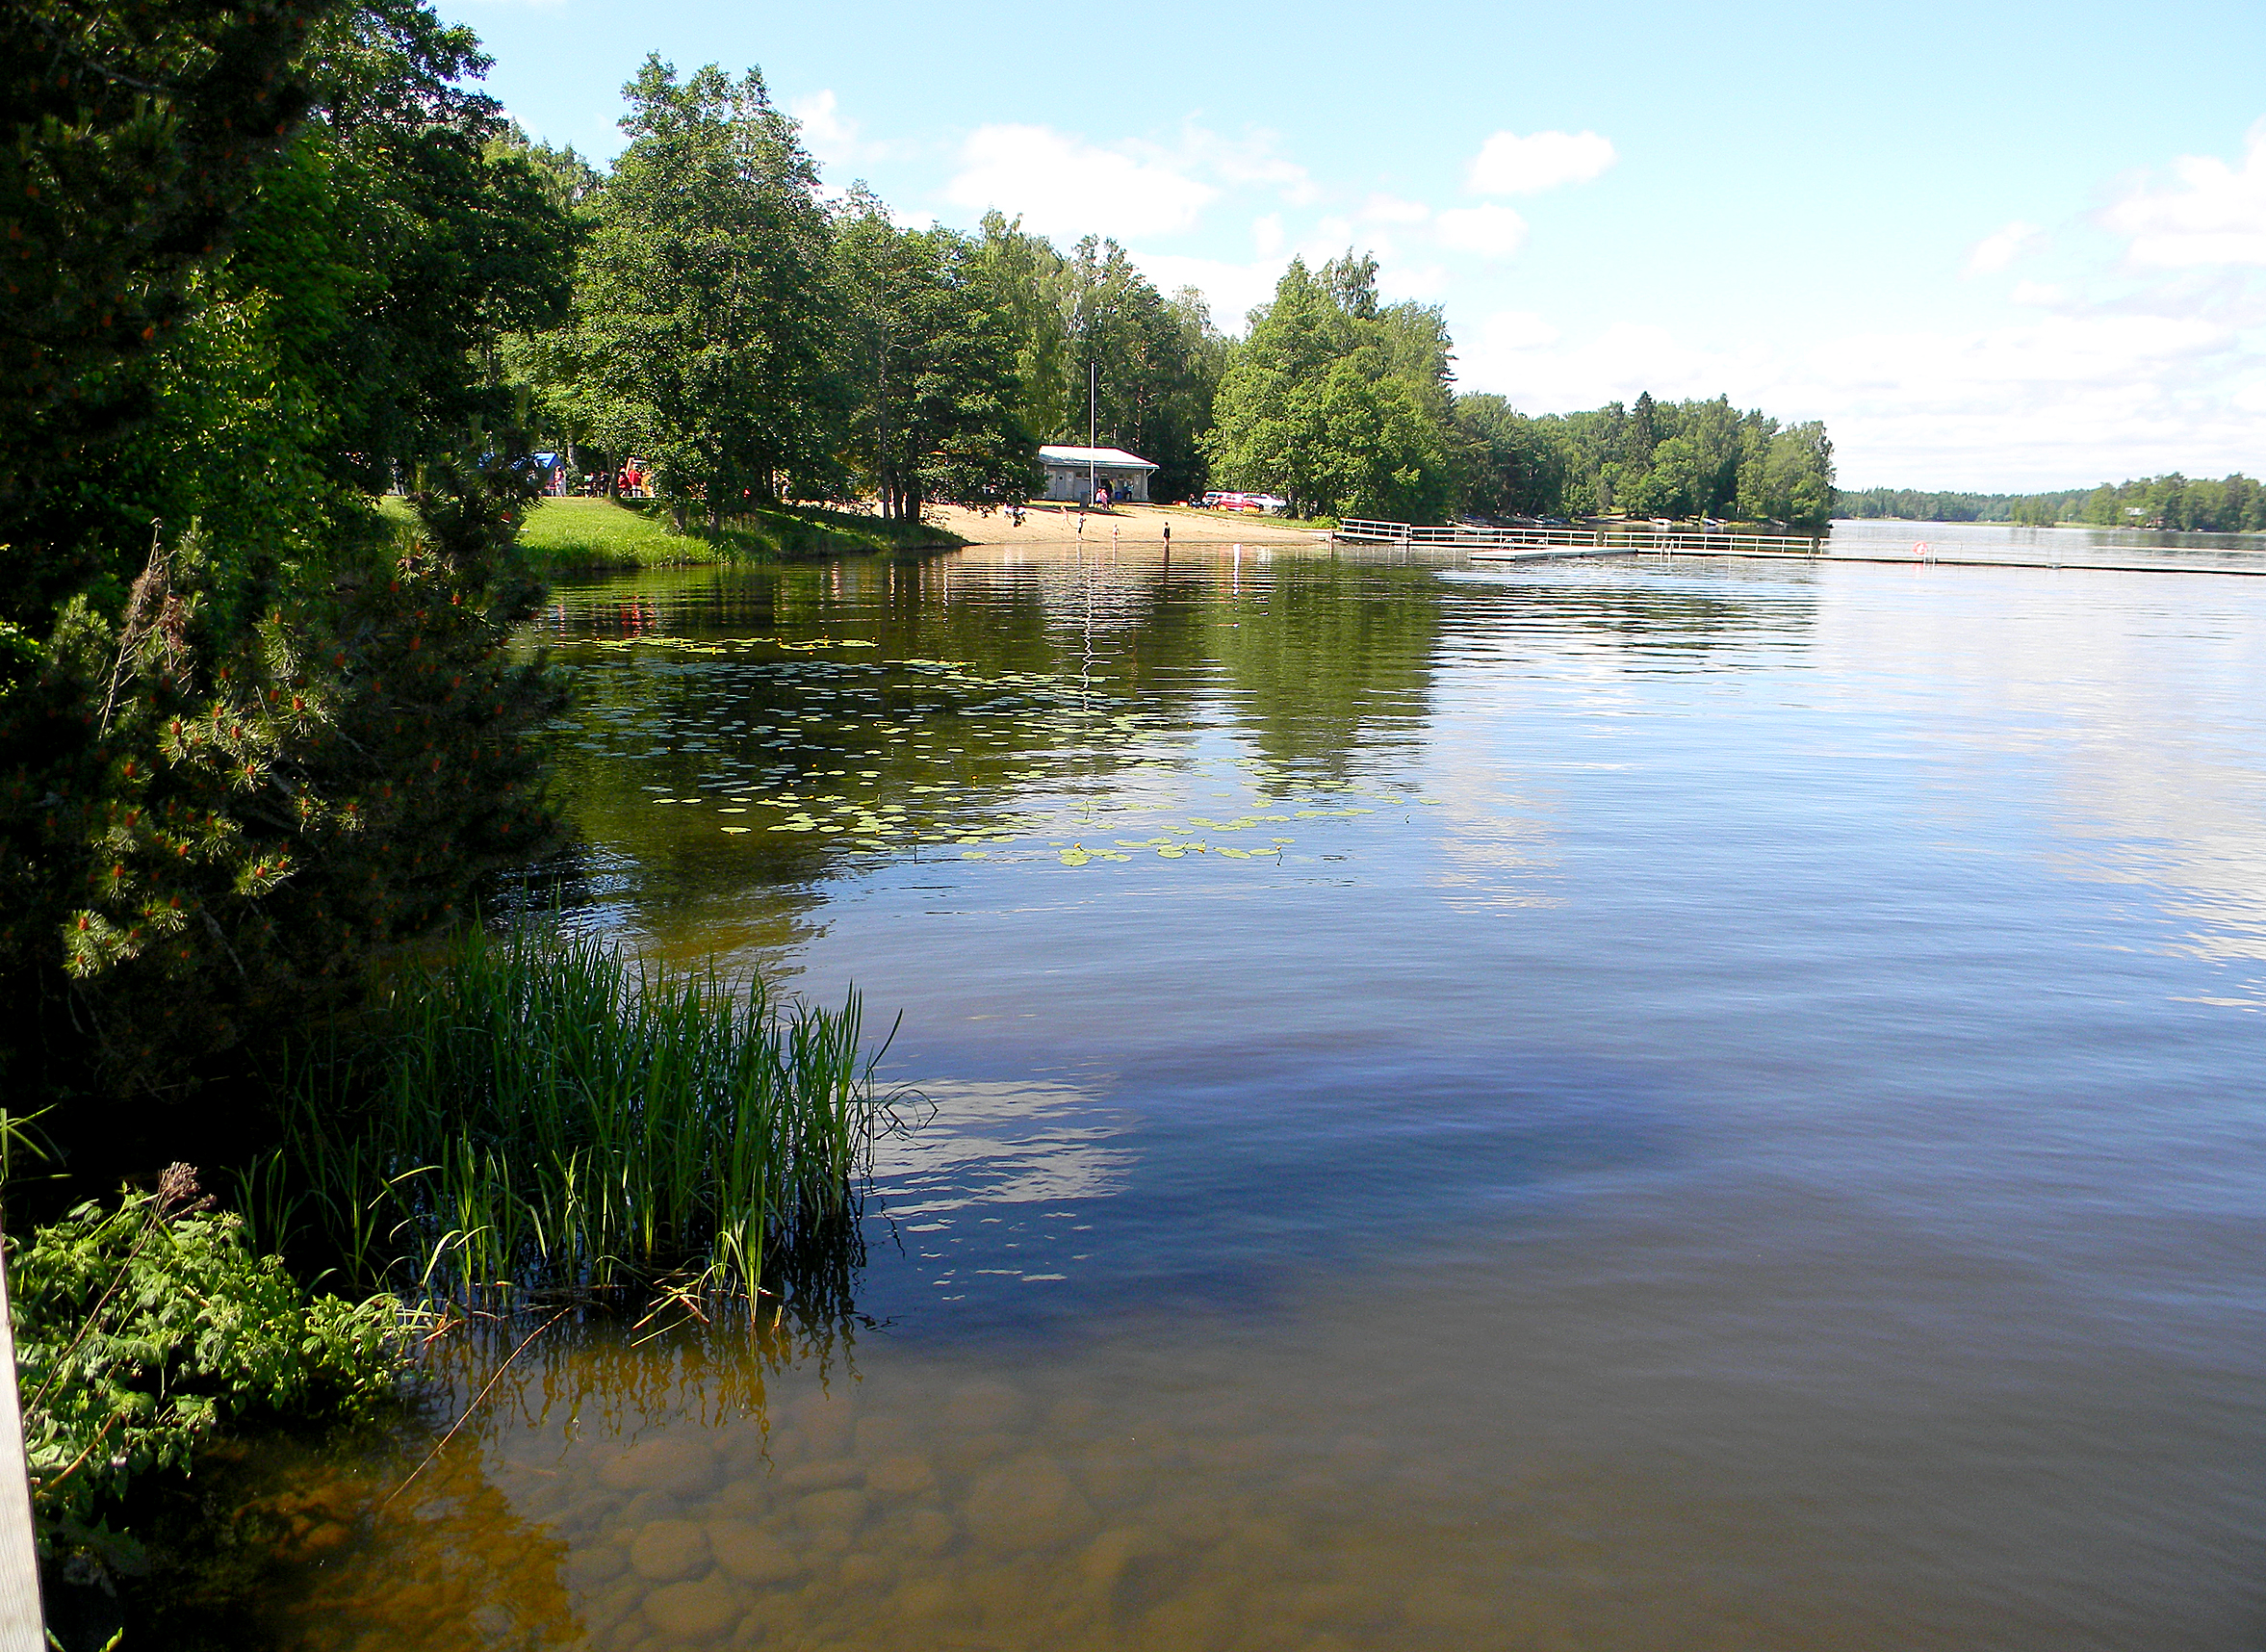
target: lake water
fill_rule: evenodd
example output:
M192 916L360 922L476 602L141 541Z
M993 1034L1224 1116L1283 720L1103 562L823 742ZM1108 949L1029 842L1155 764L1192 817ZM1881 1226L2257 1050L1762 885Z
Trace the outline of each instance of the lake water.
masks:
M715 955L823 1002L857 984L921 1123L883 1149L847 1315L652 1336L562 1329L528 1347L434 1468L312 1575L290 1630L306 1646L1188 1648L2256 1648L2266 1628L2261 1217L2266 1215L2266 582L2198 576L1710 560L1509 565L1187 544L1084 561L978 549L934 560L653 575L565 589L543 628L588 690L567 743L581 857L573 917L676 959ZM461 1406L509 1342L446 1355Z

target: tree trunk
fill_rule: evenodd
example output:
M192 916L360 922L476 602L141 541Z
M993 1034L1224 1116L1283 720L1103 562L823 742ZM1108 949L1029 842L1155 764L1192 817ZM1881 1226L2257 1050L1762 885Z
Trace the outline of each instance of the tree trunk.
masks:
M878 353L876 409L876 472L884 521L893 519L894 466L890 455L888 411L888 337L885 331Z

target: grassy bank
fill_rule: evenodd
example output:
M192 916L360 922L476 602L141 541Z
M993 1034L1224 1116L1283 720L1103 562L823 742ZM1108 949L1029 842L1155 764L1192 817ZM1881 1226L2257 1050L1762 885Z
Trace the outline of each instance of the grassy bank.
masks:
M755 509L713 533L693 526L681 535L674 531L665 506L641 502L624 503L605 499L547 498L534 503L522 529L521 542L542 572L554 573L771 560L950 547L963 543L959 537L933 525L888 523L876 516L814 506L787 506ZM408 521L406 505L396 498L380 502L387 514Z

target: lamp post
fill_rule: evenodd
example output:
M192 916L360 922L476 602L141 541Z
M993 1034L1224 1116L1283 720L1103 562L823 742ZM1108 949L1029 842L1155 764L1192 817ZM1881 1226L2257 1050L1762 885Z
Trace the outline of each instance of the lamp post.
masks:
M1096 416L1097 399L1097 364L1090 355L1089 364L1089 486L1087 498L1089 505L1094 501L1096 489L1095 469Z

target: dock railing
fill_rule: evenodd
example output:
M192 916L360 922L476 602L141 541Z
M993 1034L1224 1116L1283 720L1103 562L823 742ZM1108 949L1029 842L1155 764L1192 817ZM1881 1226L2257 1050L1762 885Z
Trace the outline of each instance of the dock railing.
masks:
M1655 553L1677 554L1737 553L1815 555L1824 554L1824 541L1815 536L1744 534L1725 531L1664 529L1646 524L1619 524L1590 528L1494 528L1461 525L1429 527L1378 520L1343 518L1332 537L1349 544L1513 552L1551 552L1609 555Z

